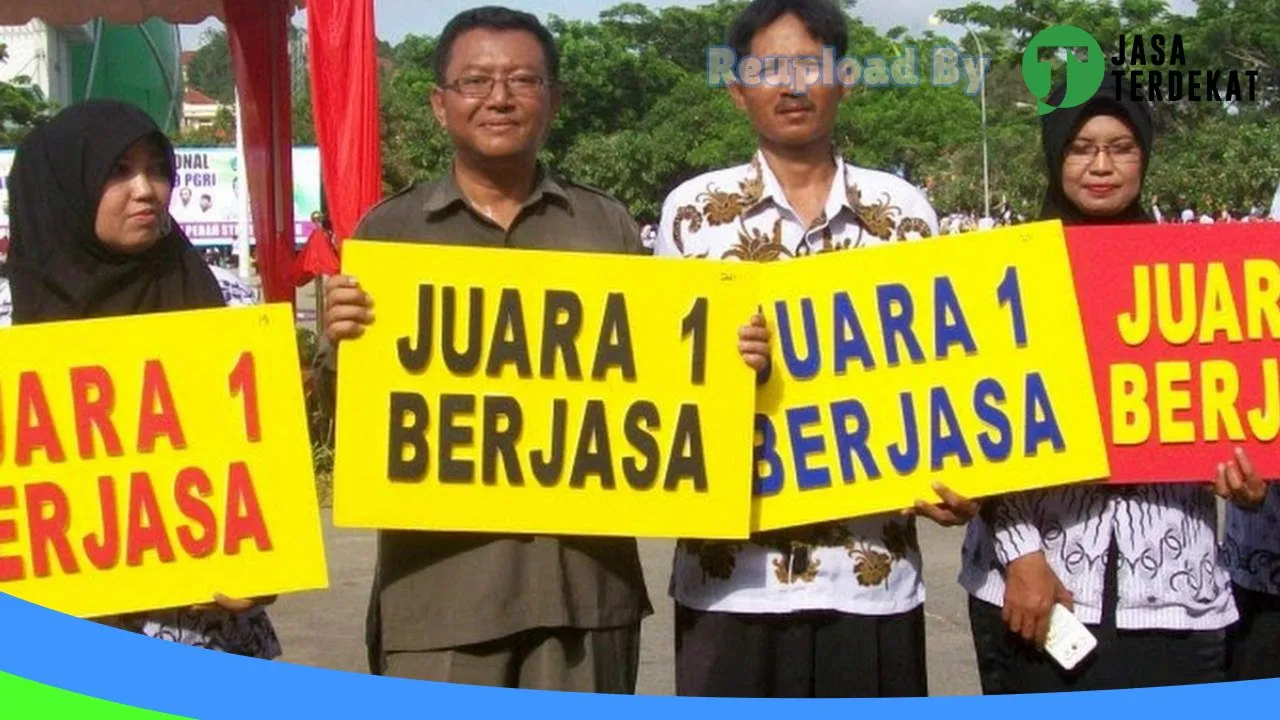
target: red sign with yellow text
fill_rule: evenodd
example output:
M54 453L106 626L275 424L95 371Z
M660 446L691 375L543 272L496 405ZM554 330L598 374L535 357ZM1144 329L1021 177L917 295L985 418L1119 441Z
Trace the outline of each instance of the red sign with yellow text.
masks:
M1244 447L1262 477L1280 478L1280 272L1280 223L1212 225L1144 225L1066 229L1067 243L1108 453L1112 482L1209 481L1235 446Z

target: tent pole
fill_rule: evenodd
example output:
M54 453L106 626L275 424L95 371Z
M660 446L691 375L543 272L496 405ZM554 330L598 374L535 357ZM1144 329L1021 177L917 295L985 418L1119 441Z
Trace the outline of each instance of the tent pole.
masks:
M244 135L240 93L237 87L235 98L236 147L237 151L237 177L242 178L239 197L237 242L236 242L239 259L238 267L240 278L247 279L250 275L250 259L249 184L244 148Z

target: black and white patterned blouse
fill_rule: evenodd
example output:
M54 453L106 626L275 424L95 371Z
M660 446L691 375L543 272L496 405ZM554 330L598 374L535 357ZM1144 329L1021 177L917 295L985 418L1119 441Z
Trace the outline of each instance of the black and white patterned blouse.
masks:
M1084 623L1097 624L1101 619L1104 573L1107 550L1114 541L1118 552L1116 624L1121 629L1219 630L1236 621L1238 615L1216 539L1217 521L1215 496L1205 485L1161 484L1102 486L1089 484L1018 493L988 501L990 526L978 518L971 522L964 543L960 583L972 596L1002 606L1005 586L1001 569L1016 558L1042 550L1049 564L1073 596L1076 614Z

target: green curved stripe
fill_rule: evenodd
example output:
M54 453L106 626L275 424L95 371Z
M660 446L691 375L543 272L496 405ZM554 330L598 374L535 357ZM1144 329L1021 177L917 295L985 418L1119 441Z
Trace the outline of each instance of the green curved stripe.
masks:
M1 716L8 720L32 720L50 718L70 718L92 720L183 720L177 716L127 706L81 695L0 672L0 698L3 698Z

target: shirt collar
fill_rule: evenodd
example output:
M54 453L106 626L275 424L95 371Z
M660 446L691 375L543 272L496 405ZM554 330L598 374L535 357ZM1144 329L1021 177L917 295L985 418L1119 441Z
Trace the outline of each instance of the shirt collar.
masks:
M777 207L794 211L790 206L776 176L769 166L762 151L758 150L748 167L748 178L743 184L747 188L754 182L762 188L756 201L746 206L744 212L750 212L767 200L772 202ZM834 153L833 157L836 168L824 207L824 214L828 220L833 219L843 210L856 214L856 209L849 199L848 167L839 153Z
M472 208L469 201L463 194L457 183L453 164L441 179L433 184L424 201L424 212L429 217L438 215L461 203ZM522 204L522 208L530 207L540 202L545 198L554 198L563 203L572 212L567 192L540 161L537 166L533 191Z

